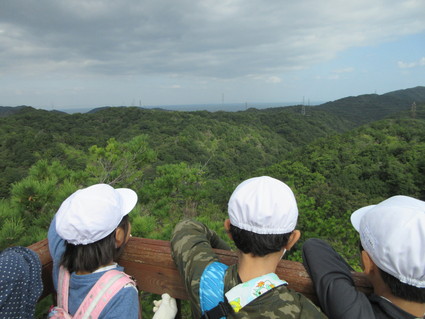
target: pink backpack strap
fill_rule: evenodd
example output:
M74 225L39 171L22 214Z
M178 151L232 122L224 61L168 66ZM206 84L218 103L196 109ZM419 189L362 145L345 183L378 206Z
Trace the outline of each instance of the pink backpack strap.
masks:
M68 311L68 304L69 286L70 276L69 271L62 266L61 265L59 269L58 284L58 289L57 297L58 307L60 307L66 311L67 313Z
M98 318L103 309L116 294L119 291L128 284L136 286L134 281L126 273L116 270L110 270L104 273L92 288L81 304L74 316L74 318Z

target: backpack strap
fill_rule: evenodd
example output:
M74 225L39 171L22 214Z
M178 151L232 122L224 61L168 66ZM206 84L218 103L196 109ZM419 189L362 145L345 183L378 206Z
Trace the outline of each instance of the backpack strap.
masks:
M69 271L62 266L60 266L58 280L58 290L57 297L58 307L59 307L63 309L67 312L68 312L68 302L69 286L70 276Z
M205 318L216 319L226 317L229 312L226 310L231 310L227 306L228 304L224 296L224 277L228 266L219 262L212 262L204 270L201 277L199 294L201 310L203 314L201 318Z
M216 319L225 318L231 313L233 313L233 309L230 304L226 301L220 301L217 306L209 310L204 312L201 317L201 319Z
M74 318L80 318L84 319L91 318L97 318L108 303L122 288L128 284L135 285L135 282L125 273L115 269L105 272L92 288L79 307L74 316Z

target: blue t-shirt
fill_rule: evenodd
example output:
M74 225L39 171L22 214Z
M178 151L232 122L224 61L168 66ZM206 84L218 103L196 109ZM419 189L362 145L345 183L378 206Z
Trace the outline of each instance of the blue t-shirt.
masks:
M139 311L139 302L137 289L133 286L129 285L120 290L110 301L105 307L101 313L98 319L127 318L132 318L137 319ZM83 275L77 275L74 271L71 275L69 289L68 309L70 314L73 315L78 309L83 300L97 281L104 273L104 271ZM48 233L49 250L53 260L53 281L55 289L57 290L58 278L60 263L61 258L65 250L66 244L64 240L60 238L56 231L56 223L54 218L51 223ZM123 271L123 267L117 266L117 270Z

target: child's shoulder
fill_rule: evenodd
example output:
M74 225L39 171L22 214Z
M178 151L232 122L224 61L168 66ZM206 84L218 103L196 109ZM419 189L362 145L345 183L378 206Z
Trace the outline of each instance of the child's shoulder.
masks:
M96 291L95 285L102 280L107 286L111 286L111 290L114 290L113 296L105 306L103 312L108 313L108 315L115 313L115 317L132 318L133 314L138 312L138 290L135 283L130 276L124 273L122 267L118 267L108 270L95 272L83 275L71 274L71 285L73 293L70 297L78 298L77 304L81 303L84 296L101 293L102 287ZM118 285L118 280L122 281ZM116 287L114 283L117 283ZM112 291L108 292L112 294Z
M274 305L275 313L287 313L288 307L293 311L300 314L302 318L327 318L314 303L309 299L302 294L282 285L273 289L276 297L279 301L271 301Z

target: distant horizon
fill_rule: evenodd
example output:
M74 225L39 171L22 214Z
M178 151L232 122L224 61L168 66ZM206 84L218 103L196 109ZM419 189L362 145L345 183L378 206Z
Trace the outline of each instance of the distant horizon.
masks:
M281 107L302 105L309 106L317 106L322 104L340 100L349 97L355 97L363 95L375 94L380 96L392 92L413 89L417 87L425 87L423 84L410 87L397 89L382 93L375 92L369 93L364 93L357 95L351 95L345 96L332 100L311 100L305 97L298 101L286 102L247 102L215 103L209 103L165 104L155 104L149 105L140 103L139 105L110 105L86 106L76 105L56 106L53 104L49 106L32 105L28 104L22 104L13 106L9 105L0 105L4 107L16 107L25 106L32 107L36 109L51 111L53 110L65 112L70 114L77 113L86 113L95 109L111 107L138 107L148 109L160 109L178 111L203 111L203 110L212 112L219 111L227 111L232 112L245 110L251 108L257 108L262 109L270 107Z
M182 104L160 105L108 105L93 107L52 107L54 108L37 107L31 106L37 109L41 109L49 111L55 110L65 112L70 114L77 113L86 113L95 109L113 107L139 107L145 109L161 109L173 111L206 111L213 112L224 111L233 112L246 110L252 108L263 109L267 108L303 105L303 102L264 102L250 103L228 103L216 104L212 103L198 104ZM308 105L312 106L327 103L322 101L310 101L309 104L304 103L304 105Z
M52 111L56 110L70 114L79 113L86 113L96 109L118 107L139 107L145 109L160 109L174 111L203 111L216 112L221 111L234 112L246 110L251 108L262 109L278 107L297 106L301 105L310 106L319 106L319 105L336 101L346 98L374 94L381 96L389 93L413 89L425 86L419 85L407 88L395 89L395 90L379 94L377 92L369 93L365 93L358 95L349 95L333 100L311 100L304 97L300 101L284 102L243 102L223 103L199 103L177 104L169 104L145 105L139 102L139 105L109 105L87 106L76 105L74 106L57 106L53 105L47 106L43 106L24 104L12 106L8 105L0 105L0 107L17 107L26 106L41 110Z
M71 114L78 113L86 113L96 109L109 108L118 107L116 108L125 107L136 107L144 109L160 109L174 111L210 111L208 112L224 111L233 112L246 110L251 108L262 109L278 107L283 107L303 105L308 106L317 106L330 101L315 101L299 102L295 101L293 102L279 102L233 103L226 103L216 104L212 103L196 104L181 104L159 105L113 105L91 106L82 107L80 106L71 107L73 106L58 107L54 106L46 107L26 104L13 106L0 105L0 107L9 107L13 108L18 107L31 107L35 109L49 111L59 111Z

